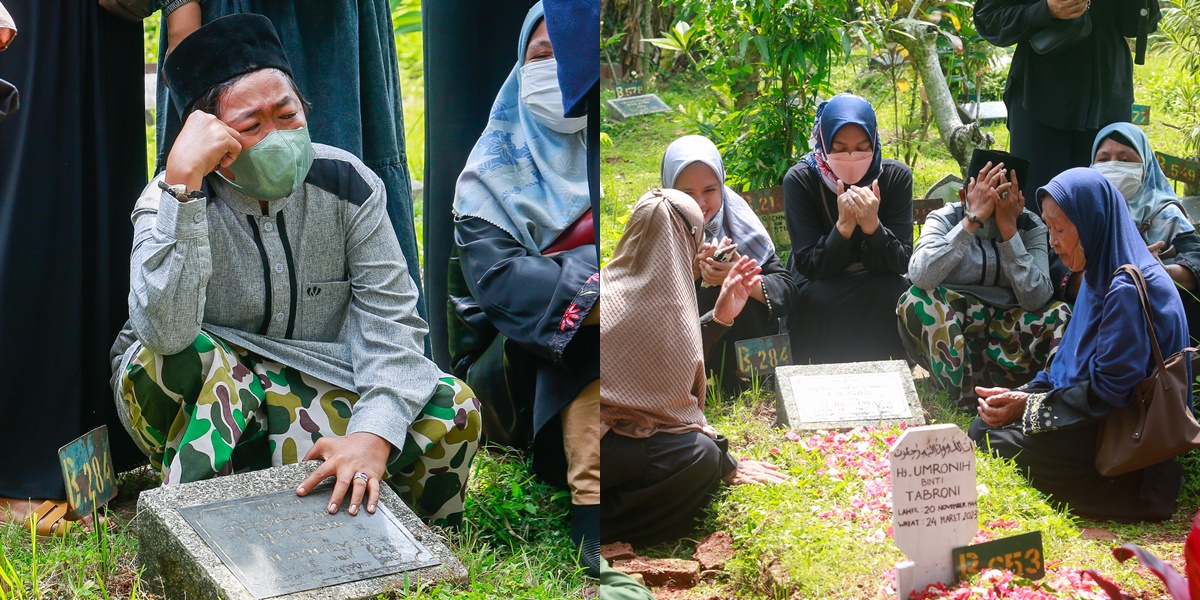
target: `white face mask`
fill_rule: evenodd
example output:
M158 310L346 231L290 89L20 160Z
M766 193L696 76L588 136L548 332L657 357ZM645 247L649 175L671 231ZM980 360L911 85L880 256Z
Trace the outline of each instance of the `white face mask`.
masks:
M1095 164L1090 167L1101 173L1118 189L1127 201L1140 190L1143 180L1144 164L1120 161L1109 161Z
M568 134L577 133L587 126L587 116L568 118L563 116L564 111L557 73L557 61L552 58L546 60L530 63L521 67L521 79L520 88L522 101L538 121L547 127L561 133Z

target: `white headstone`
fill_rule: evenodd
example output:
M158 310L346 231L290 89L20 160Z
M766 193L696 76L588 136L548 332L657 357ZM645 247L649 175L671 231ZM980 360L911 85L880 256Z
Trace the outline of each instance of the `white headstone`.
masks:
M894 541L911 561L897 565L897 598L907 599L913 590L923 590L927 585L940 582L950 585L954 577L951 558L952 548L967 545L978 531L975 450L974 444L966 434L954 423L910 428L899 438L890 452L893 509Z

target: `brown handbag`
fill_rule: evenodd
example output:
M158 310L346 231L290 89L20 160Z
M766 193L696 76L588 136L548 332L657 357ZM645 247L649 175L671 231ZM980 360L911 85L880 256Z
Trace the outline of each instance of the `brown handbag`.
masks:
M1109 414L1100 428L1095 463L1096 469L1102 476L1111 477L1139 470L1178 456L1200 445L1200 428L1189 406L1191 383L1188 376L1188 364L1196 348L1186 348L1164 360L1156 337L1145 278L1138 266L1128 264L1119 268L1114 274L1129 273L1138 291L1147 325L1155 366L1150 376L1138 384L1132 393L1129 405Z
M107 11L124 20L131 22L140 22L155 12L155 8L151 0L98 0L99 5Z

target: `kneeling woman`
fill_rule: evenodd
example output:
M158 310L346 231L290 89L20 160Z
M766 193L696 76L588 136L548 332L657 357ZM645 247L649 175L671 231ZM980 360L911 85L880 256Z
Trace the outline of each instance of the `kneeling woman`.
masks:
M1063 302L1048 302L1054 292L1049 273L1047 229L1035 213L1027 210L1018 182L1030 163L1008 153L976 150L968 170L969 180L964 204L952 203L929 214L909 264L908 276L914 285L901 298L897 308L901 336L912 360L926 368L961 408L974 411L976 405L975 385L1011 387L1026 383L1045 366L1063 334L1070 310Z
M702 215L695 202L676 190L653 190L637 203L611 260L600 272L607 304L601 314L601 420L604 434L601 440L601 541L651 545L688 535L699 520L722 480L732 484L781 482L787 479L771 465L755 461L737 461L728 452L728 441L709 426L703 413L705 390L703 350L727 332L726 324L736 317L759 282L759 270L752 259L743 256L726 277L713 311L698 319L691 266L703 238Z
M794 287L791 275L779 260L767 231L745 200L724 184L725 176L724 166L716 146L704 136L690 135L675 140L667 149L663 157L661 178L663 187L679 190L692 197L703 212L705 241L696 256L695 270L698 274L695 285L699 314L705 314L713 309L725 279L741 255L755 260L762 269L761 283L750 290L751 300L720 341L705 353L706 370L718 372L726 390L737 388L735 341L779 333L779 320L792 300ZM724 262L714 255L718 249L736 243L737 250Z
M1183 308L1170 277L1145 247L1119 192L1102 175L1091 169L1077 168L1062 173L1038 191L1054 251L1072 271L1084 273L1070 323L1049 370L1040 372L1030 384L1016 390L980 388L978 414L969 431L980 448L1014 460L1035 486L1081 516L1128 521L1169 519L1182 483L1182 466L1172 460L1114 478L1100 476L1094 465L1098 429L1110 412L1128 405L1134 388L1152 372L1153 362L1149 336L1137 289L1128 275L1113 273L1124 264L1138 265L1147 280L1154 329L1163 355L1168 357L1187 346L1187 331Z
M793 246L790 266L797 289L797 301L787 309L794 364L846 362L900 358L906 355L895 325L895 303L908 286L904 278L912 250L912 174L908 167L899 161L882 159L874 109L864 98L841 93L819 107L814 132L815 148L787 172L783 182L787 226Z

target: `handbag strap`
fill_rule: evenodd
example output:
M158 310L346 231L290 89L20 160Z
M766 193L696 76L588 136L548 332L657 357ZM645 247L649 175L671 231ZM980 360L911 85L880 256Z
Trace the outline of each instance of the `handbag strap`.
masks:
M1151 306L1145 278L1140 268L1132 264L1125 264L1117 269L1114 273L1114 277L1123 272L1129 274L1133 281L1138 292L1147 326L1147 330L1149 335L1153 354L1157 367L1161 370L1165 369L1165 362L1158 342L1152 317Z
M1185 216L1183 217L1190 219L1184 206L1177 200L1168 200L1161 205L1150 214L1138 227L1138 231L1143 234L1148 230L1154 220L1161 212L1169 207L1174 206Z

